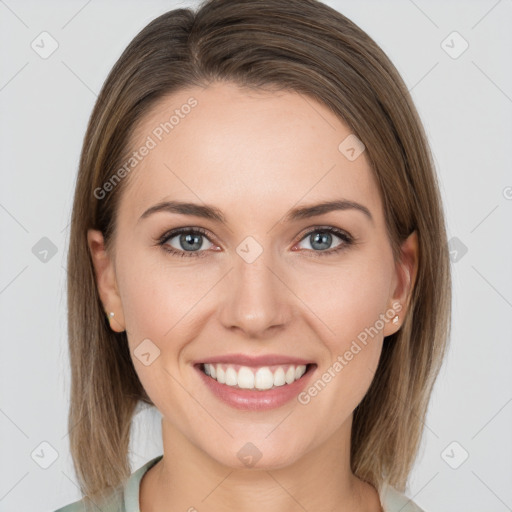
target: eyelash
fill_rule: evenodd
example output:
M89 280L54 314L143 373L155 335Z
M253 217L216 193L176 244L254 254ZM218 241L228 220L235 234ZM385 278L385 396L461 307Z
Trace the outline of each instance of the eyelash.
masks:
M181 234L200 234L205 236L210 241L207 231L202 228L181 228L164 233L162 236L155 240L157 245L161 246L164 251L174 256L183 257L204 257L208 255L208 250L194 251L183 251L177 250L167 245L167 241ZM333 227L315 227L302 236L297 243L300 242L312 234L317 232L333 234L340 238L343 242L335 248L324 251L316 251L308 249L305 252L313 252L312 257L322 257L336 254L347 249L351 246L356 244L356 239L344 231Z

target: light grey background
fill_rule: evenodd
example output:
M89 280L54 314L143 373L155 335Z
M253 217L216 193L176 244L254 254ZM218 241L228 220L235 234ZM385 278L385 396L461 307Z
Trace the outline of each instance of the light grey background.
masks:
M512 510L512 285L512 154L512 90L511 53L512 0L446 1L409 0L375 1L327 1L367 31L389 55L409 86L429 136L440 178L453 254L454 310L451 346L430 406L420 455L410 480L408 494L428 512L501 512ZM196 4L170 1L57 1L45 2L0 0L0 107L1 178L0 191L0 312L1 346L0 369L0 511L50 511L80 498L68 449L67 424L69 377L66 332L66 256L71 203L82 139L96 96L112 65L135 34L158 15L177 6ZM136 415L130 455L133 470L161 452L159 412L146 408ZM46 30L60 45L53 54L44 60L30 45ZM45 254L38 244L46 236L58 252ZM52 462L52 449L41 442L50 443L58 458L45 470L41 466ZM470 45L460 56L464 42L455 31Z

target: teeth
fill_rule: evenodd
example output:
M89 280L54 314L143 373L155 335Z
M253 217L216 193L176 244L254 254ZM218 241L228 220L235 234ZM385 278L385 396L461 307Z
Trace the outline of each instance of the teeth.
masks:
M238 373L237 378L237 383L240 388L245 389L253 389L255 384L255 376L253 372L249 368L245 367L241 367ZM236 374L233 369L234 374Z
M285 373L282 367L280 367L275 371L274 376L274 386L281 386L285 384L286 383L285 378Z
M232 365L210 364L203 364L204 373L205 373L222 384L243 389L250 389L265 390L281 386L292 383L302 377L306 371L306 365L289 365L274 367L260 367L257 369L250 368L246 366L237 366L238 370Z
M237 373L234 369L234 368L228 366L227 370L226 371L226 380L225 384L231 386L237 386L238 382Z

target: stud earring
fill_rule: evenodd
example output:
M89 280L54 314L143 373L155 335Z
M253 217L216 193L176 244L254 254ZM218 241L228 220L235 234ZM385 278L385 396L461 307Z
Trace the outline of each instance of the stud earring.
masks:
M114 318L115 314L114 312L111 312L107 314L107 317L109 321L110 324L112 322L110 321ZM122 330L124 331L117 331L120 332L125 332L126 329ZM118 323L117 321L116 323Z
M399 318L399 317L397 314L393 319L392 321L395 325L398 324Z

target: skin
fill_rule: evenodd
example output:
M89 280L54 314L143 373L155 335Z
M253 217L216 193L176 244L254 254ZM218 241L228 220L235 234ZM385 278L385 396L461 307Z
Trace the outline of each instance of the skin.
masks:
M101 232L89 230L88 240L96 271L98 288L105 310L116 312L110 327L119 332L126 329L133 363L144 388L161 413L164 457L142 478L140 500L142 512L159 512L195 509L216 512L231 510L278 512L304 510L380 511L380 503L375 488L354 476L350 469L350 435L353 413L370 386L386 337L401 327L417 272L418 248L416 232L403 243L401 261L395 263L386 231L381 199L365 153L350 162L337 148L351 132L326 106L293 92L269 92L241 89L230 83L216 83L204 88L196 87L170 94L144 117L133 138L133 149L139 148L154 129L193 95L199 103L133 170L120 202L114 254L105 252ZM272 411L239 411L217 400L203 383L191 363L211 356L232 353L257 355L273 353L302 357L318 364L312 383L346 352L359 333L376 322L398 300L402 307L398 324L390 322L305 406L294 400ZM177 257L168 253L154 241L171 228L202 227L209 232L201 247L207 256ZM227 225L198 217L161 211L138 221L143 212L160 201L173 199L217 206L226 217ZM282 221L289 208L342 198L362 204L370 210L373 221L354 208L291 222ZM318 249L308 233L316 227L335 226L356 238L356 243L335 254L331 250L345 242L333 234L330 247ZM160 349L160 356L146 367L132 352L147 337ZM247 263L235 250L248 235L254 238L264 251L253 263ZM255 467L246 467L236 454L249 441L263 454ZM175 236L166 243L185 253L188 248Z

